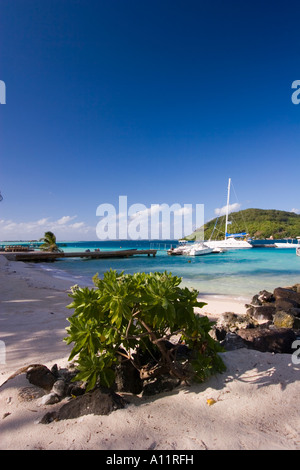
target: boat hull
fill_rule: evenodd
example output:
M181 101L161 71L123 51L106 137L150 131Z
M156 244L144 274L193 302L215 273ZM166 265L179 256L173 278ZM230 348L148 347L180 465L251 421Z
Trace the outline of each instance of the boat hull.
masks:
M278 248L294 248L298 245L296 243L292 243L286 242L288 243L275 243L275 246Z
M191 249L189 253L187 253L191 256L197 256L209 254L213 252L213 249L208 247L207 248L199 249Z
M230 239L226 239L226 240L213 241L209 241L205 242L206 245L211 248L219 248L228 250L229 249L244 249L253 248L251 244L248 242L244 240L243 241L239 240Z
M212 253L214 250L213 248L209 247L205 244L201 243L194 243L196 244L180 246L174 249L168 250L168 254L174 256L182 255L191 256L199 256Z

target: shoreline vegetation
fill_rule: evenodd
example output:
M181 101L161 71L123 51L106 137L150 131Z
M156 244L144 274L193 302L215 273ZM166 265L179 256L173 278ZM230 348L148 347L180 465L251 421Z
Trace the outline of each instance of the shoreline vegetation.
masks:
M229 216L230 222L230 233L246 232L248 237L256 239L276 239L295 238L300 236L300 214L285 211L249 208L235 212L231 212ZM198 240L198 232L202 237L204 229L204 239L209 240L211 236L214 239L224 239L224 226L225 216L221 216L215 218L204 224L204 227L198 228L191 234L185 238L188 240Z
M106 416L92 414L73 419L54 421L46 425L39 422L49 410L49 405L43 404L40 391L26 380L26 373L20 373L0 387L0 415L1 449L50 449L149 450L258 449L276 449L295 450L300 448L299 435L299 410L300 404L299 381L299 365L293 363L291 354L276 354L242 348L221 353L227 371L215 375L203 383L184 386L150 397L123 395L128 404ZM5 363L0 364L0 385L19 369L30 364L43 364L50 369L56 365L60 369L67 367L71 346L62 341L66 333L70 286L70 281L55 278L38 268L21 262L10 262L0 255L1 313L1 340L5 345ZM201 313L216 321L225 312L246 313L245 301L231 298L218 298L206 295L198 300L208 303ZM62 404L56 403L50 409L57 409Z

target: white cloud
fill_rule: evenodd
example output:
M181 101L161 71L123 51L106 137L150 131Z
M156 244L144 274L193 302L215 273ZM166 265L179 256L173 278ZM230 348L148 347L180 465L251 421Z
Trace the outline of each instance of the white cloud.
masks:
M85 223L83 222L77 222L75 223L70 225L69 227L73 229L78 229L83 228L84 230L85 226Z
M0 240L21 240L40 239L46 231L50 231L54 232L58 241L63 240L71 240L96 239L96 227L88 226L84 221L73 222L78 216L64 216L56 220L52 220L49 218L43 218L35 221L21 222L15 222L11 220L0 219Z
M233 203L235 204L230 204L228 207L228 213L230 213L239 210L241 206L241 204L237 203ZM217 208L215 209L215 213L217 216L221 216L226 214L227 206L228 205L226 205L221 208Z
M56 223L59 225L64 225L69 224L67 223L75 219L76 218L77 218L76 214L75 216L64 216L57 220Z
M42 226L46 224L49 219L47 218L43 218L36 222L38 224L36 225Z
M188 206L183 206L183 207L178 204L174 204L170 206L166 204L154 204L149 208L145 207L144 209L138 210L136 211L133 204L132 211L129 211L129 216L133 218L138 216L140 218L146 217L145 218L153 216L160 213L169 216L172 212L174 216L180 216L189 215L193 213L193 208Z
M294 208L290 210L292 211L290 212L293 212L297 214L300 214L300 209Z

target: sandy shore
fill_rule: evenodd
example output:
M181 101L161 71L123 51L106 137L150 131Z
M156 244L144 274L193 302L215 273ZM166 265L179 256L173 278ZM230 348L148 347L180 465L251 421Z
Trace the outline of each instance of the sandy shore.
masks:
M228 370L203 384L184 387L153 397L126 397L130 402L124 409L116 411L107 416L88 415L78 419L60 421L45 425L37 422L49 410L49 406L41 405L38 398L28 401L21 397L20 391L30 386L24 373L9 381L0 389L0 449L45 449L154 450L255 449L300 449L299 429L300 391L299 381L300 366L293 364L291 356L286 354L277 355L242 349L221 354ZM34 266L6 261L4 257L0 255L0 339L5 345L5 361L0 349L0 385L19 368L34 363L41 363L51 368L55 363L60 367L65 367L71 347L62 342L67 324L66 317L72 313L65 307L70 301L68 292L71 282L54 278ZM245 300L204 296L200 299L208 303L201 311L214 318L226 311L245 313ZM210 397L216 401L211 407L207 403Z

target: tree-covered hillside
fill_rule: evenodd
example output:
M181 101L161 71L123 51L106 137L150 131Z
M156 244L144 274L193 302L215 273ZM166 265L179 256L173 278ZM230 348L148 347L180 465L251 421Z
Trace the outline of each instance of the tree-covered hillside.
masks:
M245 232L251 237L258 239L263 239L272 237L275 239L280 239L290 237L294 238L300 235L300 215L293 212L289 212L277 210L251 209L247 209L229 214L228 220L232 223L228 226L228 233L234 233ZM214 231L212 239L224 239L225 233L225 216L213 219L204 225L204 239L208 240ZM185 238L192 240L197 240L200 233L198 229L189 236Z

